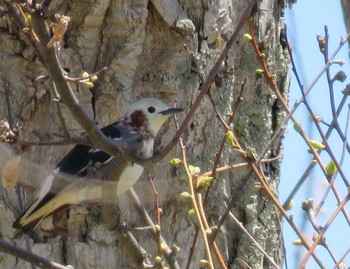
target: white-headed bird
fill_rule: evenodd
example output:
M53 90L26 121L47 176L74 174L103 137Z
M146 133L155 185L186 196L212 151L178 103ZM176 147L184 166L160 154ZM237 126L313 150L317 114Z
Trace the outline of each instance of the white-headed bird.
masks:
M27 232L35 228L42 219L56 212L67 208L73 205L88 201L97 201L102 199L102 188L101 179L97 179L91 180L90 168L106 166L117 161L114 157L96 148L84 145L78 144L60 161L56 168L44 180L36 198L32 204L21 214L13 224L13 228L21 229L22 231ZM167 119L175 113L182 111L180 108L171 108L155 98L144 98L132 104L120 120L101 129L102 133L115 141L121 147L125 147L132 152L137 152L138 156L145 159L152 157L153 153L154 140L158 132ZM119 180L113 181L117 192L116 196L123 194L134 185L141 175L144 169L142 165L137 163L129 163L122 172Z

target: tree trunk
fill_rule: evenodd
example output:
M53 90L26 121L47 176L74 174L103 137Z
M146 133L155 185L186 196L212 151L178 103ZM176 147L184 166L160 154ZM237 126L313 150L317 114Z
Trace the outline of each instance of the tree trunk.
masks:
M350 3L347 1L343 0L341 1L342 7L344 18L345 26L348 32L350 32L349 29L350 31Z
M196 54L201 74L207 75L239 22L248 1L179 1L141 1L137 0L117 1L70 1L57 12L72 17L59 54L59 59L70 77L80 77L84 71L92 73L104 67L109 69L100 75L92 90L73 84L75 93L90 115L94 116L92 102L96 109L95 114L98 125L102 127L116 120L132 101L145 97L156 97L169 104L177 100L179 106L188 111L196 98L201 83L195 66L184 44ZM62 133L51 82L37 77L48 74L36 56L33 49L10 16L6 15L0 19L1 30L0 41L0 118L11 120L20 127L20 139L28 141L45 141L54 139L54 134ZM128 241L122 239L127 233L118 230L109 231L100 221L101 204L79 205L44 220L30 237L29 241L33 252L61 264L69 264L76 268L141 268L145 258L134 252ZM251 149L258 156L270 140L283 115L283 111L278 100L263 76L256 73L259 63L252 46L243 36L249 29L245 25L222 65L233 71L219 83L213 84L210 91L218 109L224 117L235 111L233 130L244 150ZM275 207L263 191L256 191L256 178L246 169L235 169L216 176L205 212L211 226L216 224L229 202L234 199L232 212L277 264L281 264L283 257L281 253L281 224ZM182 249L175 257L180 268L185 268L192 245L197 221L188 215L191 203L180 199L180 193L189 190L183 169L169 166L169 158L181 158L181 150L177 145L166 159L147 169L134 188L152 218L155 214L153 193L147 178L148 174L154 176L162 211L161 234L169 246L176 245ZM21 168L20 188L12 189L1 188L0 203L0 231L2 238L25 249L25 235L11 228L13 220L20 214L19 193L23 198L25 208L34 200L35 188L72 146L31 146L23 152L22 161L30 164ZM287 97L288 77L288 58L280 42L282 1L260 0L254 12L255 36L266 57L270 71L275 71L280 92ZM189 163L204 172L212 169L214 156L226 131L217 118L209 99L205 97L183 136ZM270 268L268 262L261 253L231 220L226 219L216 240L228 268L245 268L245 263L252 268ZM149 261L154 262L158 245L147 230L133 230L145 225L127 195L119 196L120 222L128 227L140 246L149 254ZM272 190L277 194L279 182L279 162L262 166L263 172L268 178ZM29 263L0 252L0 268L31 268ZM68 130L74 135L83 131L65 106L60 106ZM227 148L221 158L220 166L245 161L239 152ZM165 145L175 133L174 124L169 121L158 136L156 145ZM199 260L206 258L200 234L189 269L198 267ZM265 157L270 158L279 154L279 140ZM236 112L237 99L243 87L243 95ZM1 157L1 168L9 157L9 153L6 158ZM243 187L240 183L248 175L249 179ZM214 259L215 268L219 268L218 261ZM180 124L185 115L179 115ZM9 119L8 104L11 112Z

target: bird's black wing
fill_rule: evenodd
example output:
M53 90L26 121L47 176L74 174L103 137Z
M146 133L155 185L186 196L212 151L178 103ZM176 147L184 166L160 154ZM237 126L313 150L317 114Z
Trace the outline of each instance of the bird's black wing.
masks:
M87 175L87 169L89 165L91 166L96 163L104 163L111 159L110 155L102 151L92 148L88 146L79 144L74 147L61 161L57 166L60 173L77 176L83 177Z
M71 175L79 176L83 177L87 175L87 170L88 166L96 163L100 163L102 164L109 161L112 157L110 155L100 150L93 148L89 146L78 144L63 158L57 166L59 168L59 172ZM119 123L115 123L105 127L100 130L105 135L117 141L122 140L122 133L125 127L117 124Z

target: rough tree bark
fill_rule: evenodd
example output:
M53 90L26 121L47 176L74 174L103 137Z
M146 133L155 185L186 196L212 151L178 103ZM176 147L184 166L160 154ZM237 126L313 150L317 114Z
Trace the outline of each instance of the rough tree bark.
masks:
M78 77L85 71L92 73L106 66L109 70L101 75L92 92L81 86L74 85L75 93L93 117L91 102L96 104L96 120L100 127L113 122L132 101L144 97L156 97L169 104L175 100L187 111L197 96L200 81L184 43L198 56L198 61L204 75L208 73L236 26L248 1L207 1L188 0L180 1L98 0L94 1L68 1L59 12L71 17L71 22L59 55L62 65L71 77ZM53 133L62 133L53 99L53 90L49 81L35 79L47 73L23 35L7 14L0 18L0 119L8 119L6 97L8 93L11 107L11 117L20 127L21 140L53 140ZM77 206L64 213L44 221L29 240L33 252L60 263L72 265L76 268L143 268L138 257L118 236L119 231L108 231L99 220L100 205ZM268 86L263 76L256 74L259 63L251 45L242 37L248 27L244 27L239 37L230 51L224 64L234 71L219 85L212 85L211 92L217 106L223 115L230 113L245 80L244 92L234 122L234 131L244 149L251 148L258 155L267 144L283 113L274 93ZM237 197L232 211L269 255L279 264L283 259L281 252L281 228L276 209L263 192L254 192L255 181L253 175L237 196L237 187L249 170L240 169L218 176L212 190L206 212L211 225L215 225L229 199L234 193ZM182 248L176 258L181 268L185 268L195 229L192 218L187 215L190 204L181 200L179 194L187 189L182 169L172 168L167 161L172 157L180 157L180 150L176 147L166 159L147 170L134 189L152 217L154 213L154 197L145 175L154 175L163 212L162 219L162 235L170 246L174 244ZM286 3L275 0L258 1L254 17L256 36L272 71L276 70L278 87L283 94L287 96L288 78L288 59L280 42L281 26L281 14ZM214 154L225 132L215 114L207 97L191 122L184 136L189 162L205 171L212 168ZM32 146L23 153L23 158L32 164L21 169L21 182L27 186L17 188L23 197L25 206L31 203L35 193L34 188L72 146ZM243 268L245 262L252 268L269 268L269 264L263 256L235 225L227 219L219 234L217 242L229 268ZM0 199L0 233L2 238L25 249L25 237L10 227L20 212L18 191L1 188ZM140 227L144 225L127 196L123 195L119 200L121 218L128 227ZM147 231L133 231L133 235L150 256L155 257L157 250L156 244ZM263 166L263 171L270 180L271 187L277 194L279 182L279 162ZM0 253L0 268L31 268L29 264L12 256ZM64 118L70 132L76 134L83 131L66 109L62 106ZM165 144L175 133L173 123L168 123L158 138L157 144ZM190 268L198 268L198 263L205 255L202 242L199 238ZM242 161L237 152L226 150L222 158L221 165ZM266 157L272 157L278 155L279 145L279 141ZM6 160L1 157L2 165Z
M343 12L344 20L347 31L349 32L350 26L350 3L347 1L343 0L341 1Z

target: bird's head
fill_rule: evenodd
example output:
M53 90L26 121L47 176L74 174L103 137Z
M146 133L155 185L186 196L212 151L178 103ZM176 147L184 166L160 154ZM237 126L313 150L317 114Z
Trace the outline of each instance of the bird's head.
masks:
M132 104L127 111L124 116L124 121L130 126L135 129L137 129L149 131L152 136L155 137L161 127L169 117L175 113L183 111L181 108L173 108L169 107L159 100L154 98L144 98Z

